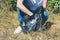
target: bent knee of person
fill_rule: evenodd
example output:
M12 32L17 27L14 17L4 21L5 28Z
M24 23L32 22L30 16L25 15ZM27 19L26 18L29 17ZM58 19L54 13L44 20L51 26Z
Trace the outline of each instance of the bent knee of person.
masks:
M46 11L44 11L44 16L47 20L48 18L48 12Z

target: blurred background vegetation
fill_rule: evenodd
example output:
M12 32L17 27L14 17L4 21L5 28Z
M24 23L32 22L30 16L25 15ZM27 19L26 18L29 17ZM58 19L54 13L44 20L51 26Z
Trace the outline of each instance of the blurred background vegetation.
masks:
M16 1L18 0L0 0L0 9L8 10L11 11L16 10ZM48 11L52 12L51 13L55 12L59 12L60 10L60 0L48 0L48 4L47 7Z

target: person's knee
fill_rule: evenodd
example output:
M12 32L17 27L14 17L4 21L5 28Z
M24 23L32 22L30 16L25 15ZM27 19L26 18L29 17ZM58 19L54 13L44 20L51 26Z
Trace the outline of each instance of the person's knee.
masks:
M47 20L48 18L48 12L46 11L44 11L44 16Z
M44 11L43 20L43 24L47 21L48 17L48 12L46 11Z

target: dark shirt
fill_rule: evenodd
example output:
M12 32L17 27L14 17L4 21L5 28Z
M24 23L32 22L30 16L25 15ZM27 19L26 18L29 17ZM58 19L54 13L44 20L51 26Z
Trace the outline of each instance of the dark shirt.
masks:
M24 0L24 4L26 7L27 8L31 10L35 10L40 6L42 6L43 0Z

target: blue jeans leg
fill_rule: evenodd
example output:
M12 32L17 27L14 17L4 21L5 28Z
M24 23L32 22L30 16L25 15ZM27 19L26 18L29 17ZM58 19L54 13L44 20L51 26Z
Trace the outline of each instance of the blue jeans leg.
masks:
M44 16L47 21L48 18L48 12L46 11L44 11Z
M17 8L18 17L18 21L21 22L22 20L22 18L21 13L19 8Z
M48 12L46 11L44 11L43 16L43 23L41 24L43 24L47 21L48 17Z
M21 22L23 17L23 16L27 15L21 11L19 10L21 9L17 8L18 17L18 21Z

